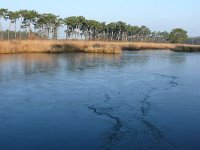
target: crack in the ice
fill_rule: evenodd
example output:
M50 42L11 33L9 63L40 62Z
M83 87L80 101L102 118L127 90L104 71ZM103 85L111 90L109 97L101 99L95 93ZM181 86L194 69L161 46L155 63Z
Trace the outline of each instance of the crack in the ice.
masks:
M150 98L150 96L153 91L162 90L170 90L170 89L179 85L180 84L176 82L176 79L179 77L165 75L163 74L153 74L155 75L171 79L167 82L171 85L169 87L162 89L156 88L152 88L154 87L150 88L150 89L144 98L141 102L142 106L141 107L142 116L141 121L147 130L148 129L151 133L151 134L157 141L161 141L165 140L164 134L157 126L152 123L146 120L145 117L150 110L151 104L152 103L148 101ZM170 143L167 144L169 144L175 147L175 145ZM165 141L166 143L168 142L166 141Z
M168 83L171 85L168 87L163 89L155 88L152 87L148 92L145 97L141 102L142 106L141 107L142 116L146 116L148 111L150 110L151 104L148 100L149 100L150 96L151 93L156 90L168 90L174 87L179 85L179 83L175 82L178 77L172 76L161 74L154 74L152 75L162 76L160 77L170 78L170 81Z
M148 128L151 133L151 136L152 134L154 138L159 141L160 140L164 140L164 136L161 130L153 124L150 122L144 119L141 120L144 125Z
M145 116L150 109L151 105L149 101L148 103L148 100L150 97L148 93L143 100L140 102L142 103L141 110L143 116Z
M167 75L161 74L152 74L155 75L167 78L172 79L168 82L170 85L170 87L164 89L167 90L168 90L179 85L179 83L175 82L178 78L179 77Z
M111 97L107 94L105 94L106 101L104 102L107 102L111 100Z
M175 81L179 77L165 75L161 74L152 74L155 75L170 79L169 80L166 88L154 87L150 87L147 91L147 93L141 101L141 116L138 118L144 128L150 135L156 142L160 142L164 141L166 143L175 147L173 144L168 142L165 138L165 134L154 124L147 119L146 118L151 108L151 104L152 102L150 101L151 95L153 92L161 90L170 90L170 89L179 85L180 84ZM95 105L89 106L87 104L88 109L92 110L94 113L100 116L104 116L114 120L113 127L106 132L106 134L108 137L107 142L104 146L107 148L105 149L110 149L110 147L112 147L113 142L115 142L121 140L123 136L124 141L128 136L128 139L133 138L132 136L135 135L136 140L138 135L137 131L132 128L129 128L127 123L126 122L122 122L120 118L112 115L110 114L112 107L108 109L109 108L102 108L94 106ZM106 105L107 102L111 101L111 97L106 92L105 94L105 100L103 101Z
M96 108L93 106L88 106L87 105L88 109L93 110L94 113L101 116L107 116L109 118L114 120L115 122L111 132L109 134L109 139L110 143L114 140L118 140L118 134L120 131L123 125L122 120L121 122L120 118L113 116L111 114L104 112L100 110L100 111Z

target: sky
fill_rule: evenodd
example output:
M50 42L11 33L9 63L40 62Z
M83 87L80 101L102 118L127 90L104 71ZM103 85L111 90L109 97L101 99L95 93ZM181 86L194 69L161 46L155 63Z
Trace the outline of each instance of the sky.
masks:
M36 10L41 13L52 13L62 16L60 17L77 16L83 16L89 19L94 19L100 21L111 22L120 20L132 25L143 25L148 26L152 30L159 31L169 31L175 28L182 28L188 31L189 36L200 36L200 0L0 0L0 8L7 8L13 11L21 9L32 9Z

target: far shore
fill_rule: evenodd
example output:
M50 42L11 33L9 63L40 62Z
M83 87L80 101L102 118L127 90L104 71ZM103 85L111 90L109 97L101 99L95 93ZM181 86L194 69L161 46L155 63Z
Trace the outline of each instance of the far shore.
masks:
M20 41L16 40L13 40L9 41L0 41L0 54L5 54L26 53L71 53L75 52L90 53L111 54L119 54L123 52L121 51L127 50L131 51L138 50L171 50L179 52L200 52L200 46L198 45L178 44L158 43L136 42L116 42L94 41L82 41L60 40L24 40Z

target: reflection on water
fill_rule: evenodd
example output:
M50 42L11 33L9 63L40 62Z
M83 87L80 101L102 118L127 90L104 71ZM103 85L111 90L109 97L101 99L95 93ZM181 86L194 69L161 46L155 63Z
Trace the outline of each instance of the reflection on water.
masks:
M105 65L112 65L119 62L120 60L120 55L111 55L83 54L66 54L68 55L60 54L56 55L52 54L24 54L22 55L19 54L15 55L11 55L13 56L7 55L0 55L1 71L1 72L5 71L7 73L23 73L28 74L39 73L43 72L47 73L55 71L61 71L58 69L64 69L61 67L67 67L66 69L73 71L75 71L79 70L83 71L87 69L99 67L103 67ZM9 65L9 68L6 66Z
M0 149L13 150L41 149L45 150L66 149L122 149L126 150L139 149L145 150L166 149L179 149L183 150L196 149L200 149L200 126L199 111L200 103L199 99L200 81L199 79L200 71L196 69L200 61L200 53L177 53L169 51L139 51L137 52L125 52L120 55L84 54L30 54L0 55L0 90L1 94L0 101Z

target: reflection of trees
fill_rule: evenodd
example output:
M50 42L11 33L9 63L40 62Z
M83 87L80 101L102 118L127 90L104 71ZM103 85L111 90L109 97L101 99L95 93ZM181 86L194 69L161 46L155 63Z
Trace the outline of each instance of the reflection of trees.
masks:
M56 72L59 67L58 59L57 59L56 55L50 54L26 54L24 55L23 56L23 60L22 58L23 64L23 69L25 74L41 73L45 73Z
M75 54L65 55L65 57L67 61L67 69L72 71L76 71L81 70L79 71L84 71L88 69L95 69L103 67L107 67L107 66L111 67L122 68L125 66L133 64L138 64L140 65L148 62L149 58L149 56L138 53L134 53L134 54L130 52L125 53L121 55L116 55L98 54ZM130 53L132 54L129 54Z
M72 70L70 71L80 70L82 71L93 68L93 69L104 66L109 65L110 65L115 62L116 64L120 59L120 55L115 55L87 54L75 53L77 54L72 53L74 54L24 54L4 55L0 55L0 75L5 77L7 75L11 75L11 79L18 75L25 74L29 75L39 73L55 73L66 67L67 67L67 71Z
M122 55L115 55L97 54L68 54L70 55L65 55L65 58L67 62L67 69L72 71L76 71L79 70L84 71L88 69L93 69L101 67L110 66L114 63L119 63L121 56Z
M8 79L12 79L24 74L28 74L30 75L36 73L46 73L52 71L54 71L55 72L59 65L56 58L56 55L46 54L16 54L12 55L0 55L0 75L5 77Z
M170 63L175 64L181 64L185 62L186 60L185 53L172 53L169 55L169 59Z
M122 64L121 63L122 67L124 63L124 65L130 65L132 64L137 65L135 64L140 65L146 64L149 60L149 55L144 52L146 51L136 51L134 52L127 52L123 55Z
M96 69L104 67L108 67L123 68L123 67L128 65L135 64L141 65L148 62L149 58L148 54L143 54L140 52L125 52L124 54L120 55L95 54L76 53L60 54L25 54L4 55L0 55L0 75L5 77L9 75L11 79L19 75L19 76L23 74L30 75L38 73L55 73L60 71L61 70L69 71L74 72L83 72L88 70L89 69Z

